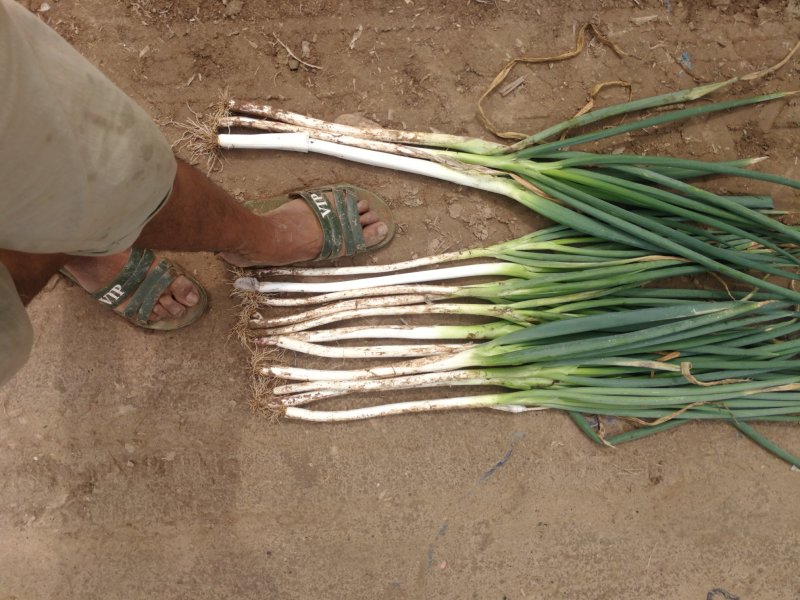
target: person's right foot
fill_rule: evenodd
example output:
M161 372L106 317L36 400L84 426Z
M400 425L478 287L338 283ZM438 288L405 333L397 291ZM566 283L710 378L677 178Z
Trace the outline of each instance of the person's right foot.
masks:
M74 256L63 267L77 282L83 289L92 294L102 289L117 276L127 262L131 252L131 248L117 254L91 257L85 256ZM186 277L182 275L176 278L159 298L148 320L149 323L165 320L181 318L185 314L187 309L197 305L200 300L200 295L195 285ZM128 302L124 302L114 309L119 314L125 309ZM151 268L155 267L159 261L155 260Z

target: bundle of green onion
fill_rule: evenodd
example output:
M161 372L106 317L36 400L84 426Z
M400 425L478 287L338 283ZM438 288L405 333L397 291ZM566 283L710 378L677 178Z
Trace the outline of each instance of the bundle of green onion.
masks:
M763 279L764 274L795 279L798 260L780 246L800 243L800 232L747 206L686 183L687 178L723 174L767 181L797 188L800 182L743 167L759 162L760 158L718 163L664 157L617 154L605 155L563 150L569 147L661 124L718 111L785 98L794 92L782 92L664 112L617 126L552 142L541 143L571 128L582 127L612 116L697 100L736 81L732 80L600 109L564 122L509 147L474 139L440 134L413 133L379 129L363 129L321 121L269 107L231 101L230 110L259 117L225 117L220 127L244 127L294 133L270 134L218 134L218 144L224 148L270 148L322 153L360 162L425 175L497 193L513 198L541 215L584 234L654 253L679 256L707 269L778 294L790 300L800 301L800 293ZM725 235L773 250L772 254L757 257L741 252Z
M510 242L392 265L338 269L264 269L237 281L237 289L254 294L257 304L302 307L300 314L266 319L256 311L249 318L255 344L321 356L356 359L401 358L400 362L347 370L315 370L278 366L261 367L263 377L298 381L272 390L287 417L328 421L451 408L486 407L520 410L558 409L568 411L585 432L602 441L581 415L618 415L644 427L605 441L616 443L695 419L726 419L774 452L782 453L747 424L752 421L796 421L800 416L796 356L800 342L792 338L800 328L794 306L800 294L773 279L797 280L799 231L776 220L769 197L723 197L688 183L693 178L719 174L762 180L798 188L800 182L748 169L760 159L709 162L654 156L608 155L571 151L571 147L639 129L723 110L786 98L786 92L665 111L617 126L548 142L569 129L582 128L609 117L695 101L736 81L731 80L597 110L564 122L510 146L455 136L347 127L264 106L232 102L221 127L244 127L277 132L270 134L219 134L219 146L311 151L433 177L506 195L558 224ZM312 411L299 405L344 394L413 388L486 385L516 390L337 411ZM477 325L403 325L326 327L339 321L370 317L402 317L421 314L468 315L490 319ZM743 292L640 287L661 278L710 272L744 286ZM351 347L329 346L323 342L366 338L426 340L433 343ZM278 276L369 276L343 281L304 282L273 281ZM472 277L493 278L487 283L462 283ZM491 262L446 265L474 259ZM432 284L457 279L461 285ZM311 294L285 298L276 294Z

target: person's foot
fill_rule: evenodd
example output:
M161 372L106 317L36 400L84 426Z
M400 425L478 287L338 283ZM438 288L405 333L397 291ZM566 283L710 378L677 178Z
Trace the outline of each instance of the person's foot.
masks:
M299 198L290 201L261 216L264 228L262 234L253 236L255 239L238 253L225 252L218 255L233 266L241 267L270 265L277 266L313 260L319 256L323 246L323 233L318 219L304 200ZM389 226L381 220L379 214L371 210L367 199L360 199L357 204L365 243L369 247L377 245L389 235ZM255 246L252 250L249 246Z
M117 276L125 265L131 253L131 248L120 253L109 255L92 257L80 256L73 257L65 264L64 268L77 282L83 289L90 293L94 293L102 289ZM186 277L182 275L176 278L159 298L150 315L148 322L152 323L165 320L181 318L190 307L197 305L200 300L200 295L195 285ZM114 309L119 314L125 309L128 302L124 302ZM151 269L155 267L158 261L154 261Z

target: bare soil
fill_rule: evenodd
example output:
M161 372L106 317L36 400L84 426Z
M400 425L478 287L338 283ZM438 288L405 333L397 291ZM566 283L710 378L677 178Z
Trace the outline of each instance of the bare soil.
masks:
M207 317L186 332L150 335L102 311L75 287L58 280L29 307L36 330L36 349L28 365L0 394L0 598L176 598L477 598L481 599L564 598L794 599L800 597L800 475L723 424L693 424L615 449L594 447L562 413L507 415L487 411L415 416L332 426L268 422L250 411L248 354L229 336L237 311L226 267L209 254L176 256L207 285L213 304ZM575 0L568 5L550 0L230 1L70 0L28 4L146 109L173 141L181 135L174 123L208 110L221 91L332 120L342 113L359 113L385 126L487 136L476 116L476 100L507 60L520 55L551 55L573 48L576 28L593 19L627 54L621 58L596 41L570 62L516 67L526 83L508 96L491 98L486 107L501 127L529 133L575 113L596 82L628 80L636 98L748 72L777 63L798 39L800 2L786 1ZM375 258L385 262L508 239L539 225L540 221L507 199L447 184L312 156L231 152L212 177L242 201L326 182L349 181L371 189L392 201L401 234ZM614 149L720 159L768 154L770 171L798 178L800 102L789 100L616 141ZM764 81L740 85L735 93L798 88L797 58ZM763 432L800 454L796 427L762 426ZM797 211L796 193L748 184L735 190L774 192L780 207ZM307 61L323 69L291 68L278 39ZM604 105L626 98L623 88L601 94Z

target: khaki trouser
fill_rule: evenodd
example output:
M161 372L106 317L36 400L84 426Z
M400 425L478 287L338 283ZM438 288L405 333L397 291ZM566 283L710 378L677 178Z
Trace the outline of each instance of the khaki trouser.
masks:
M0 161L0 248L28 253L109 254L128 249L170 192L177 165L168 143L147 114L40 19L12 0L0 0ZM5 382L27 357L31 339L30 324L5 268L0 267L0 385Z

